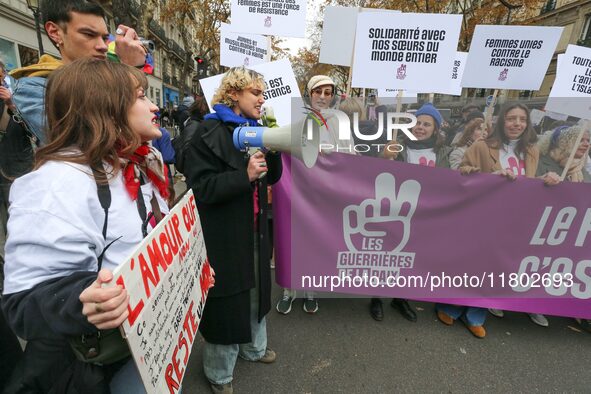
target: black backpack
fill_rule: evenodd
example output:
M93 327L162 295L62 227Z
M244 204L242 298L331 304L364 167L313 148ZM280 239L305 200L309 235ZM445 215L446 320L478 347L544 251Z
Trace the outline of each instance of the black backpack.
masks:
M197 130L200 123L199 121L190 119L178 136L172 140L172 145L175 152L175 161L176 159L175 167L178 172L185 173L185 160L186 152L191 141Z

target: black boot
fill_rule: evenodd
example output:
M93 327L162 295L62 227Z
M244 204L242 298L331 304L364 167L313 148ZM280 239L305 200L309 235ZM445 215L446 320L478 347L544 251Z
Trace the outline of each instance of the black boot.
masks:
M383 310L382 301L378 298L373 298L371 299L370 308L370 314L373 319L377 321L382 321L383 319Z
M391 304L391 306L399 310L400 314L406 319L412 322L417 322L417 316L414 310L410 306L407 300L403 299L393 298Z

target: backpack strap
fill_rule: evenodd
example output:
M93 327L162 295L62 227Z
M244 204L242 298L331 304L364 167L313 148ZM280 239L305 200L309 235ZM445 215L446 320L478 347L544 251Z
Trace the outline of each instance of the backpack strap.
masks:
M106 241L106 236L108 224L108 211L110 207L111 203L111 194L108 182L105 173L98 171L94 165L92 168L93 174L97 187L97 193L100 204L104 211L104 222L102 230L102 234L105 241ZM118 238L111 242L106 246L98 257L98 264L97 272L100 271L105 252Z

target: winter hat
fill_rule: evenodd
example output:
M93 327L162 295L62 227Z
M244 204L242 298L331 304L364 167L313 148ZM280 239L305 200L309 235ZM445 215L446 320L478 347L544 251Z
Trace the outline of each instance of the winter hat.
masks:
M540 149L540 153L544 155L552 153L553 159L559 161L565 158L568 158L575 145L577 139L582 127L579 125L564 125L545 132L540 138L538 142L538 148Z
M330 85L334 87L335 85L334 81L328 76L324 75L314 75L309 81L307 85L307 88L310 93L314 88L315 88L319 86L326 85Z
M420 109L416 111L414 115L417 117L421 115L427 115L431 116L434 120L436 124L437 129L439 129L443 120L442 116L438 110L430 103L425 103Z

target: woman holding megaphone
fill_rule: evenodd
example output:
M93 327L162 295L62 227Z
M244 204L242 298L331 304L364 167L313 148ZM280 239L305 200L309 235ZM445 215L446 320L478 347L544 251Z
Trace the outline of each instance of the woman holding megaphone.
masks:
M258 126L262 115L263 95L265 83L262 75L243 67L229 69L212 99L214 113L207 115L196 131L187 151L185 175L188 184L194 191L200 216L208 257L215 272L216 286L210 290L199 329L205 340L203 355L204 372L215 392L231 393L234 367L238 356L247 360L269 363L275 361L276 354L267 347L266 321L265 316L270 309L271 284L269 242L267 227L267 185L279 181L282 169L280 154L271 152L246 155L235 148L232 140L233 130L238 126ZM266 176L259 179L265 171Z

